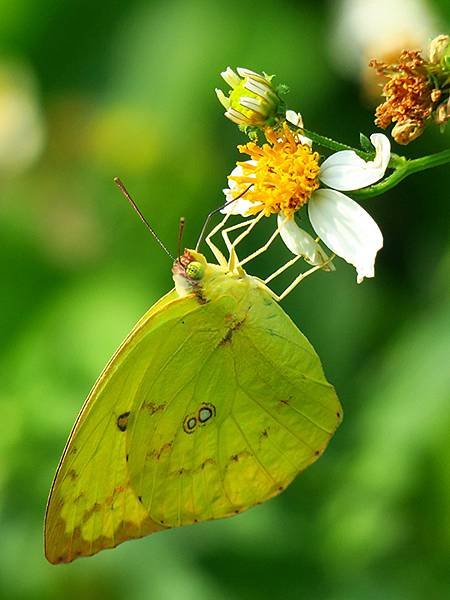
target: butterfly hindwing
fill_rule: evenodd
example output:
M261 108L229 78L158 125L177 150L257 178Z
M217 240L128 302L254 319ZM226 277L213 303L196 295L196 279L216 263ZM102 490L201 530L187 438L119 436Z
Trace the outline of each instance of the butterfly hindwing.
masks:
M224 295L203 306L201 325L193 312L173 326L181 332L175 336L183 340L177 352L165 363L161 360L151 371L157 376L142 380L140 407L129 433L128 445L130 477L133 487L153 519L163 526L179 526L238 513L278 493L287 486L298 473L318 458L340 421L340 406L333 388L326 381L317 355L307 340L265 290L257 288L251 292L243 306L233 297Z

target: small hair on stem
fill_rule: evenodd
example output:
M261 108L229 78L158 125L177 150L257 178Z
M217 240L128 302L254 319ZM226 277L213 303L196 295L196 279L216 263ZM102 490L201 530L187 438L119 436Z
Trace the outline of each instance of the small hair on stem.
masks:
M134 210L138 215L148 230L160 246L169 257L175 262L175 259L155 231L151 226L142 213L130 195L124 184L119 177L114 177L114 182L118 187L121 192L130 204Z

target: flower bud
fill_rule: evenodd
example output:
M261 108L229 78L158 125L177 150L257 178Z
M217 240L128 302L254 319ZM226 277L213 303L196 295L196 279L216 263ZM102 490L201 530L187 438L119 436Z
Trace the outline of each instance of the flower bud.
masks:
M440 125L444 125L450 118L450 97L448 99L441 103L437 108L435 112L435 119L436 123Z
M406 145L420 136L423 132L424 128L424 124L416 121L410 120L404 120L404 121L397 123L392 130L391 134L393 138L398 143L402 145Z
M226 110L225 116L238 125L249 126L264 126L276 115L280 106L281 100L271 82L273 76L263 75L244 68L237 68L237 74L229 67L220 75L232 89L227 97L221 89L215 90L219 100Z
M431 64L439 65L445 70L450 70L450 39L448 35L439 35L431 41L429 48L429 55Z

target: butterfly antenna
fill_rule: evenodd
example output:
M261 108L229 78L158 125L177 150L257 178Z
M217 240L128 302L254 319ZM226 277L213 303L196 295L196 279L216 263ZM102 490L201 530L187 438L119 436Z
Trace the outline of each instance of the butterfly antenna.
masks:
M134 201L131 197L123 182L118 177L114 177L114 181L124 196L138 215L145 226L163 250L174 262L175 259L160 238L155 231L148 222Z
M203 225L196 245L195 250L198 251L200 245L203 240L207 226L212 216L219 212L224 208L235 202L243 196L249 191L252 186L252 183L242 192L239 195L223 204L209 213L206 218Z
M185 219L184 217L180 217L179 222L178 243L177 250L178 262L180 262L181 246L182 239L185 223Z

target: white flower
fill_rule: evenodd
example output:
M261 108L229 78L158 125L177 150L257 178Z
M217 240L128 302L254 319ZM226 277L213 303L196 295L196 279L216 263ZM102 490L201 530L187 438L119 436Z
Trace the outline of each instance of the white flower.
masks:
M223 191L226 197L228 204L220 211L225 214L240 215L246 215L250 209L256 205L255 203L242 197L237 197L240 192L239 185L234 179L229 179L229 188L224 189ZM231 172L229 177L243 176L243 166L237 165ZM256 161L247 161L249 164L256 165Z
M318 180L330 187L317 189L311 186L311 179L305 181L303 164L298 170L298 177L293 171L292 165L299 165L299 155L295 154L295 162L290 162L288 172L283 169L291 155L287 154L281 140L277 140L269 149L267 156L275 155L272 164L265 164L266 171L260 172L256 159L242 163L231 172L229 182L229 188L224 190L229 205L223 207L222 212L247 216L252 213L263 211L267 214L278 212L278 226L281 238L293 254L303 256L310 264L317 265L326 264L328 257L317 242L295 223L294 214L303 204L307 203L310 222L319 237L331 251L356 267L358 284L366 277L373 277L376 254L383 244L382 233L372 217L356 202L341 192L360 189L379 181L384 175L390 159L390 141L384 134L372 134L370 139L375 149L375 158L369 162L364 160L351 150L339 151L327 158L318 169ZM292 178L287 183L294 182L297 190L303 185L309 184L307 197L299 193L300 202L289 213L276 198L277 176L280 182L280 198L288 177ZM305 163L310 173L313 166L314 153L304 148L309 143L302 140ZM232 200L250 186L249 192L234 202ZM264 181L264 177L270 182L270 187ZM251 155L251 149L245 151Z

